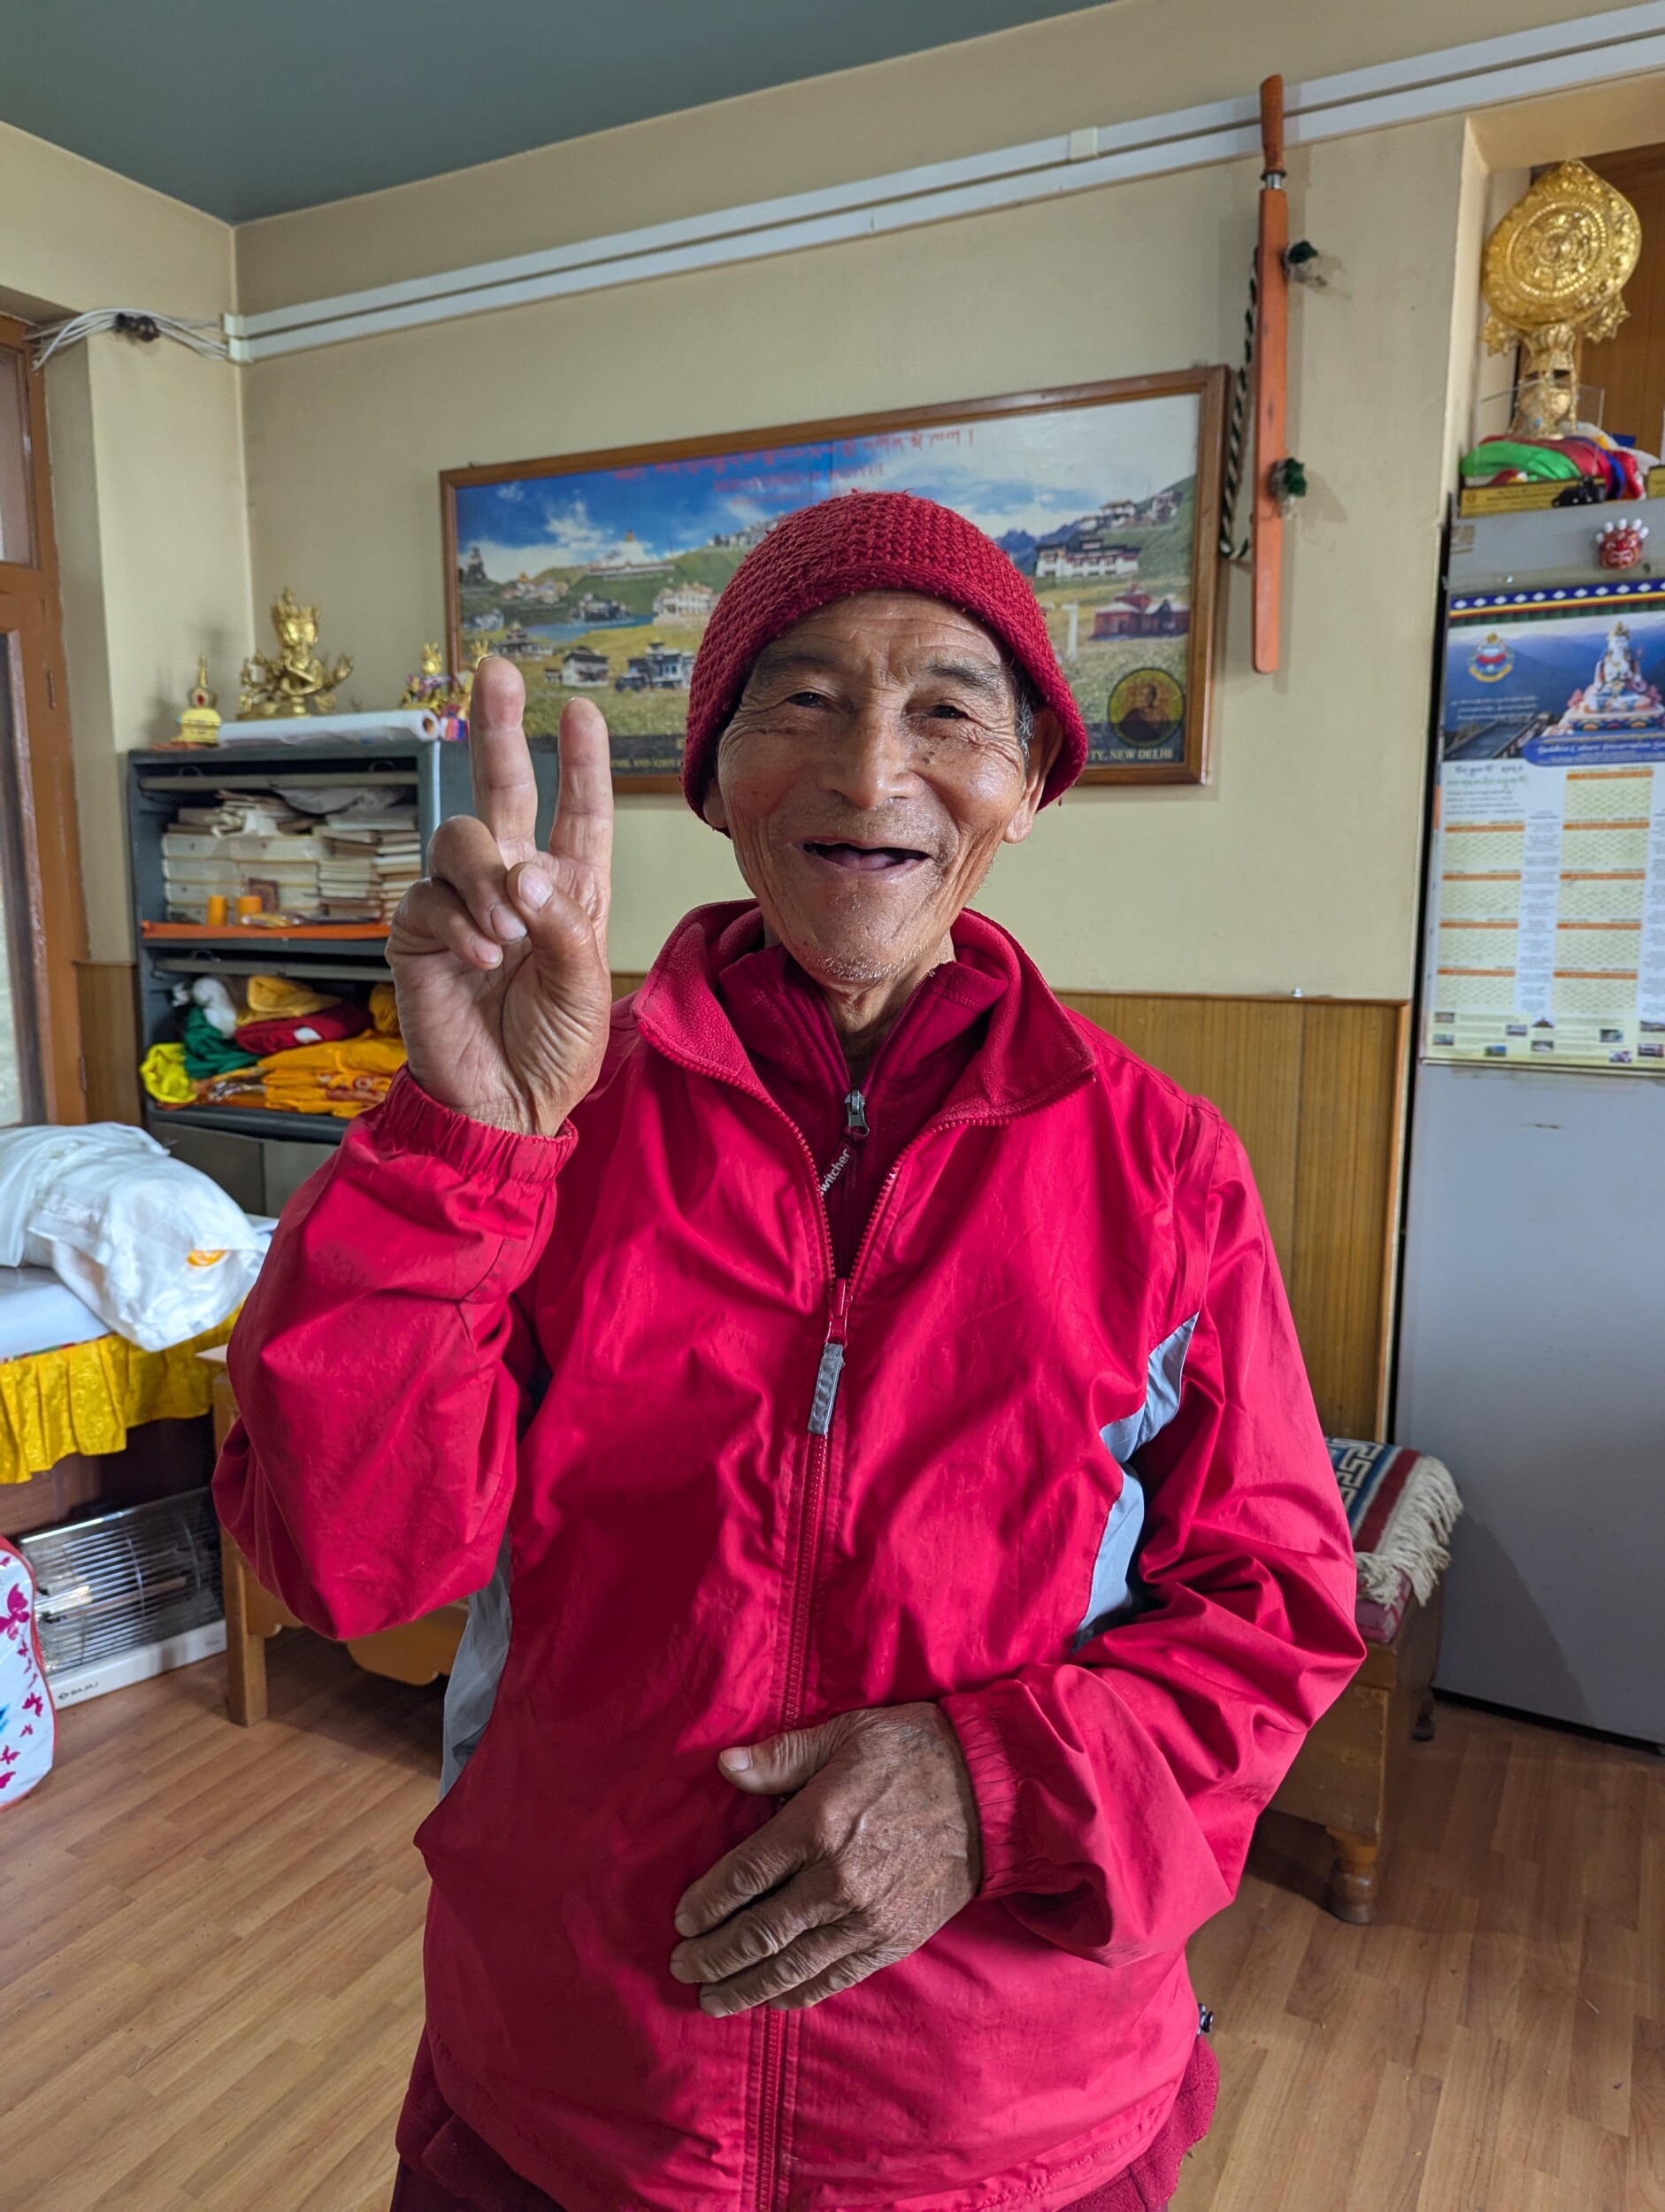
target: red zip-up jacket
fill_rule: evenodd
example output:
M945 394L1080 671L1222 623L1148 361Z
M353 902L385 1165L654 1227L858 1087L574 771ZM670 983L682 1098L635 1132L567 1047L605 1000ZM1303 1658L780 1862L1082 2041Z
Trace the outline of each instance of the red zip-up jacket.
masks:
M507 1655L473 1755L418 1837L434 1879L426 1947L428 2052L448 2106L567 2212L970 2212L1066 2207L1128 2165L1164 2124L1197 2030L1182 1946L1232 1894L1255 1816L1359 1660L1350 1542L1242 1148L1217 1116L1062 1008L1010 939L968 913L955 933L1007 970L980 1050L885 1179L848 1272L838 1274L813 1155L758 1078L712 987L716 943L743 908L691 915L615 1022L602 1079L555 1140L514 1138L440 1107L404 1078L288 1210L229 1354L243 1417L215 1487L229 1529L301 1618L335 1636L382 1629L486 1585L507 1534ZM940 1699L967 1756L983 1835L982 1892L916 1954L807 2012L708 2019L667 1969L680 1891L771 1812L721 1779L717 1750L848 1709Z

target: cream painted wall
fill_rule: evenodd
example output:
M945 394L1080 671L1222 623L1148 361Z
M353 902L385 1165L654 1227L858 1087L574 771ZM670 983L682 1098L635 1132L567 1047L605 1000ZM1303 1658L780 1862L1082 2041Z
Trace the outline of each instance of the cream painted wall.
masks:
M145 348L106 334L57 357L47 371L49 419L84 880L93 959L124 959L132 951L121 790L123 751L172 733L203 649L222 694L231 692L251 634L240 372L165 341ZM36 319L99 306L133 306L190 317L216 318L234 305L230 227L38 139L0 125L0 301Z
M125 752L174 735L199 653L206 653L223 711L234 711L237 675L251 639L241 388L236 370L170 345L142 349L106 334L49 364L47 380L77 793L91 958L106 961L131 956L132 933L123 793Z
M423 637L440 634L441 578L435 478L440 468L1235 358L1255 218L1255 165L1242 161L935 227L264 361L247 374L255 584L262 599L285 580L323 603L331 643L357 654L361 703L391 700ZM1247 672L1243 580L1231 580L1231 618L1216 704L1214 778L1207 787L1078 794L1042 819L1028 849L1002 859L985 897L1060 984L1178 990L1407 994L1412 972L1419 823L1463 128L1451 120L1327 144L1294 158L1293 220L1340 262L1337 282L1294 307L1293 443L1312 470L1313 492L1291 537L1288 670L1274 680ZM644 966L680 911L739 888L726 847L674 803L632 798L621 808L614 950L621 968Z

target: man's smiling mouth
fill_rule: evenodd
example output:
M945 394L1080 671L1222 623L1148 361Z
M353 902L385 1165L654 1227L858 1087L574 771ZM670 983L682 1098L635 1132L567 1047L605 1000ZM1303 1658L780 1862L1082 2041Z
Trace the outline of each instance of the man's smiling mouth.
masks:
M919 849L890 845L863 846L846 841L802 840L800 849L812 859L845 871L863 872L886 872L924 862L927 856Z

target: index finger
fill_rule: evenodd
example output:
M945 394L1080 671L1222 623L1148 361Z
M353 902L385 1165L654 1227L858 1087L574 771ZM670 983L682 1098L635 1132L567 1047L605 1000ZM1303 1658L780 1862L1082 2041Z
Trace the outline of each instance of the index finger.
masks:
M468 708L469 747L475 809L510 865L531 856L536 850L537 787L524 730L525 687L519 671L507 659L491 655L482 659L477 670Z

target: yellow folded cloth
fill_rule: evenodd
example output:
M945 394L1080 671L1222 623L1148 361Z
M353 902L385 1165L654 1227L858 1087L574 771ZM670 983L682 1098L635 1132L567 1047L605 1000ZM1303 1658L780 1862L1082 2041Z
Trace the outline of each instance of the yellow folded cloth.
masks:
M294 1048L260 1060L267 1106L280 1110L351 1118L381 1101L407 1056L403 1041L370 1032L343 1041Z
M401 1036L395 987L390 982L380 982L372 986L369 995L368 1009L375 1032L385 1036L397 1038Z
M156 1044L147 1052L140 1064L139 1072L146 1091L160 1102L167 1104L190 1103L196 1094L196 1085L185 1068L185 1047L180 1042Z
M338 997L322 995L279 974L257 974L245 979L244 1004L238 1016L238 1027L257 1020L275 1018L296 1018L339 1004Z

